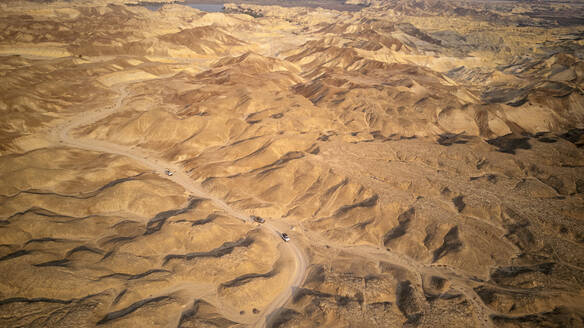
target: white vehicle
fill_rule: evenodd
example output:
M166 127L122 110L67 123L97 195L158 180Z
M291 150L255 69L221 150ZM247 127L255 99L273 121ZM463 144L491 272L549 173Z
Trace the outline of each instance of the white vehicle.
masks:
M166 168L165 173L167 176L172 176L173 174L173 172L168 169L167 170Z
M290 241L290 238L287 233L281 233L281 238L286 242Z

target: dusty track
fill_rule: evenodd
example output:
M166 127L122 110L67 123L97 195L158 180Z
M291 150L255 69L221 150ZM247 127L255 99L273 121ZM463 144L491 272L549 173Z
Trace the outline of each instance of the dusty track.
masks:
M152 169L162 177L170 180L182 186L194 196L211 200L217 206L230 215L246 222L253 223L249 216L233 208L224 201L207 193L200 185L195 182L186 174L181 166L153 157L138 149L96 140L76 138L69 133L76 128L93 123L111 114L120 108L128 94L123 84L115 89L119 94L115 104L89 112L85 112L52 129L51 136L57 143L71 147L124 156L132 159ZM307 265L307 261L303 253L293 240L283 244L290 252L294 260L294 268L288 285L261 313L261 318L254 323L253 327L263 327L268 325L270 316L287 302L292 296L293 288L300 286L305 276ZM266 222L259 226L280 238L280 232L273 224ZM165 173L166 168L171 170L175 173L169 177Z

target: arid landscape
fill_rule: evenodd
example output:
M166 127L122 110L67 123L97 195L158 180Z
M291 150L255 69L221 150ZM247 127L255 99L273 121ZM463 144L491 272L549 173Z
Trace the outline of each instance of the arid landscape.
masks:
M575 1L303 0L298 1L262 0L225 4L223 13L197 10L197 1L150 6L122 0L25 1L5 0L0 7L0 327L584 327L584 3ZM202 1L215 7L220 1Z

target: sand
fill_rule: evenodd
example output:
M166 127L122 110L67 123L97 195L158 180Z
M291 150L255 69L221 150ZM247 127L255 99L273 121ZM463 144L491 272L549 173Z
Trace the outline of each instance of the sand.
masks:
M156 11L112 1L38 3L14 1L0 7L0 218L0 325L4 327L120 326L203 327L537 327L574 327L583 326L584 246L584 112L581 3L539 4L370 0L323 6L293 7L227 4L229 14L205 12L171 3ZM252 215L263 217L264 223L254 222Z

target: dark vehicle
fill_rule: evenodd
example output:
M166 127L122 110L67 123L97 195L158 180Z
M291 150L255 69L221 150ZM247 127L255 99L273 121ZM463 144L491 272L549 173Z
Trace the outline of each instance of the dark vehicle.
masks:
M286 234L288 233L282 233L281 236L282 239L286 242L290 241L290 237Z
M266 220L258 216L253 215L249 217L255 222L262 223L266 222L264 221Z

